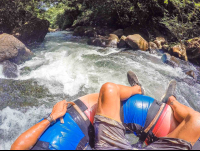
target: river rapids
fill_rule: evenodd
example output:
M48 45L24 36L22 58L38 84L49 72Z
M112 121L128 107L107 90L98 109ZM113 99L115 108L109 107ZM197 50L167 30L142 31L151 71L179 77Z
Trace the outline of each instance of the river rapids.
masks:
M113 48L104 48L89 46L86 38L76 37L72 36L72 32L62 32L48 33L44 42L32 47L31 50L36 54L32 60L26 62L18 67L20 72L18 79L6 79L2 73L2 68L0 65L0 83L3 88L0 87L0 91L6 90L0 93L0 106L0 150L6 149L10 149L11 145L19 135L35 124L47 114L50 113L54 104L64 99L71 101L86 94L99 92L101 85L107 82L112 82L124 85L128 85L127 76L127 71L131 70L137 74L140 81L145 89L147 95L159 100L165 92L169 82L173 79L179 79L186 78L187 76L182 70L181 68L174 68L163 63L161 59L162 55L156 54L150 54L147 52L127 50L125 51ZM191 86L180 80L178 81L177 97L180 102L188 106L192 107L196 110L200 111L200 85L198 84Z

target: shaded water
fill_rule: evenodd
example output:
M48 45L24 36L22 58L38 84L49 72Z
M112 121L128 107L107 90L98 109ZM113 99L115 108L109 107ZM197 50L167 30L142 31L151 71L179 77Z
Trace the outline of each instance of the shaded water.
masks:
M186 77L186 76L179 67L175 69L161 62L161 55L152 55L146 52L138 51L124 51L112 48L103 48L88 46L86 43L86 39L78 37L73 37L71 32L57 32L55 33L49 33L46 37L44 42L36 47L31 49L35 54L35 57L31 60L19 66L20 71L20 75L18 79L12 81L12 85L16 85L16 89L7 89L2 92L9 91L6 96L14 93L19 99L20 103L15 99L6 100L7 97L0 101L4 101L2 110L0 110L0 149L9 149L11 145L18 136L36 123L48 113L51 112L51 109L55 103L63 99L72 100L89 93L97 93L100 89L101 85L107 82L113 82L118 84L129 85L126 77L127 71L131 70L137 73L140 81L144 87L147 95L159 100L165 92L169 82L173 79L181 79ZM200 103L199 99L200 93L200 85L198 84L191 86L181 81L178 82L177 98L183 103L200 111ZM0 78L4 78L2 83L6 83L6 87L11 86L9 78L6 81L1 72L2 70L0 66ZM24 93L22 87L26 87L27 83L30 92ZM40 92L45 95L36 95ZM35 86L39 87L36 92Z

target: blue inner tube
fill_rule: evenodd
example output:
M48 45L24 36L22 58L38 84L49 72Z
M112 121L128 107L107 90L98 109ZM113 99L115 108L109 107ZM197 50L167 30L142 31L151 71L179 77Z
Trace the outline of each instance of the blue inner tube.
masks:
M144 127L146 122L147 116L149 109L154 101L156 100L152 98L147 96L141 95L137 95L130 97L128 100L123 102L123 108L124 118L124 122L125 124L129 124L132 123L137 124L143 127Z
M39 140L43 142L48 142L49 144L49 149L52 150L75 150L79 143L84 137L85 136L79 127L73 119L69 113L66 113L65 117L64 115L64 119L65 123L63 124L60 123L60 121L57 121L54 125L50 126L40 138Z
M53 125L48 128L39 139L38 143L36 145L33 149L39 149L60 150L67 150L86 149L91 149L90 145L91 139L94 139L94 135L90 134L89 126L91 130L91 125L86 123L82 122L83 120L75 111L71 112L69 110L64 117L65 124L61 124L59 119L54 125ZM123 102L124 123L134 123L140 125L144 127L147 116L148 111L151 105L154 101L154 99L153 98L141 95L136 95ZM82 132L85 130L81 127L86 127L86 132ZM78 125L75 121L79 121ZM93 143L94 145L94 140Z

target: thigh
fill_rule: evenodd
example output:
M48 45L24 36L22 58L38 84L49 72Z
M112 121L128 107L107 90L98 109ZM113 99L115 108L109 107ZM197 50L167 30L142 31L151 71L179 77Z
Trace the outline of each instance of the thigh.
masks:
M100 91L98 103L97 113L108 117L120 122L121 122L120 115L120 103L121 103L120 99L119 90L116 84L111 83L107 83L103 85Z
M189 114L185 120L171 133L166 137L173 138L175 138L182 139L186 141L191 143L193 146L199 138L200 136L200 115L199 113L194 111L193 113Z

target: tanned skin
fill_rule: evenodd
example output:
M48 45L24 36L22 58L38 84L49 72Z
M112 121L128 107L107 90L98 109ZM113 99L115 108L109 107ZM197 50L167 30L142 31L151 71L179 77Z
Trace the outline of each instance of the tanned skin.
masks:
M194 145L200 137L200 113L193 110L193 109L186 106L178 102L175 97L171 96L168 101L168 106L169 104L172 108L174 112L174 116L176 119L176 120L180 122L180 125L171 133L166 137L173 138L178 138L186 141L191 143L194 147Z
M119 85L112 83L107 83L102 86L99 94L93 94L80 98L85 104L86 102L88 107L96 106L98 101L97 113L110 117L117 121L121 122L120 115L120 102L125 100L136 94L141 94L141 87L138 86L130 87ZM173 138L177 138L182 139L194 145L197 140L199 139L200 135L200 113L199 113L188 107L181 104L177 101L175 97L171 96L168 101L168 105L170 105L174 112L174 116L180 124L174 131L166 137ZM49 126L51 124L47 120L43 120L43 121L37 124L27 131L20 136L14 143L11 148L13 150L29 150L34 146L38 139L44 132ZM63 101L58 103L54 106L53 111L51 115L55 120L58 119L66 114L67 106L67 101Z
M44 132L50 125L50 122L48 120L44 120L34 126L24 133L15 141L11 147L11 150L30 150L36 143L40 137ZM65 100L60 102L55 105L51 114L51 117L55 120L56 120L62 117L66 114L67 108L67 103Z
M136 86L131 87L120 85L119 85L112 83L107 83L103 85L100 91L98 102L97 113L111 118L117 121L121 122L120 114L121 102L126 100L132 96L137 94L141 94L141 87L136 85Z
M36 143L40 137L44 132L50 125L50 124L48 120L44 120L42 121L31 128L20 136L13 144L11 148L11 150L30 150ZM101 98L102 97L112 96L113 95L113 91L105 92L101 90L101 93L91 94L80 98L81 101L82 99L84 103L90 108L94 106L95 106L93 113L94 111L95 113L97 106L98 100L101 100ZM121 99L124 100L128 99L131 96L135 94L141 94L141 90L139 86L134 87L129 87L118 85L117 85L116 89L121 91L120 92L117 96L120 95ZM63 102L60 102L55 105L51 114L51 118L52 116L54 120L56 120L62 117L66 114L67 108L67 102L65 101L61 101ZM118 102L113 101L112 103L110 102L108 102L108 108L104 109L106 110L99 113L103 113L109 110L109 106L111 105L116 107L114 108L120 110L120 106L116 104L119 104L120 100L117 100ZM110 110L109 114L108 115L115 118L116 120L120 120L120 118L119 113L115 115L117 115L118 116L113 116L114 110ZM110 84L108 83L106 84L104 84L103 87L107 86ZM106 94L101 94L102 92ZM100 94L102 96L100 97L99 96ZM101 111L101 109L97 110L100 111ZM114 93L115 95L117 94L115 93ZM114 105L112 104L113 102L114 104ZM108 94L111 93L110 95ZM103 106L105 105L104 103Z
M169 99L167 104L170 105L174 112L174 115L177 121L180 122L179 126L171 133L165 137L171 138L175 138L184 140L192 144L193 147L195 143L196 143L200 136L200 113L199 113L188 107L178 102L175 97L171 96ZM136 94L141 94L141 89L139 86L129 87L118 85L111 83L106 83L101 88L98 102L97 113L111 118L117 121L121 122L120 117L120 101L123 101Z

